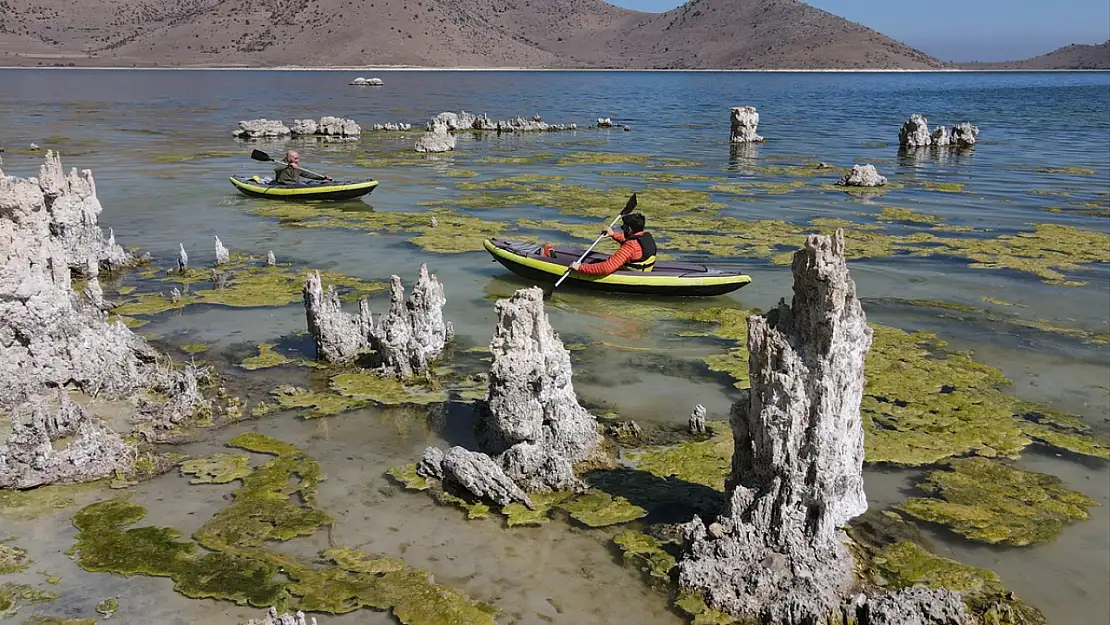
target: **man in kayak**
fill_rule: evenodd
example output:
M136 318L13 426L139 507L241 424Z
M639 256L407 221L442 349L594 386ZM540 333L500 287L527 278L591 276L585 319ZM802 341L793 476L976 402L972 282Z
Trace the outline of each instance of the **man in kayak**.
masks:
M620 244L620 248L605 261L583 264L576 261L571 264L570 268L583 274L603 276L608 275L620 269L650 272L655 263L657 249L652 235L644 230L646 221L644 215L638 211L623 216L621 231L617 232L607 227L604 233Z
M279 163L275 165L275 184L296 184L301 176L315 180L326 180L331 181L333 177L327 176L323 176L300 169L299 154L296 150L288 150L285 155L286 164Z

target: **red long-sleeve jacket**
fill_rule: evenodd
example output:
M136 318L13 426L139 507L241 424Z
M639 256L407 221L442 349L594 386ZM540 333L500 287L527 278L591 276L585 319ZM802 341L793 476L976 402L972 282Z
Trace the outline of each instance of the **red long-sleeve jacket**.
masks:
M577 272L590 275L608 275L618 270L626 263L640 258L642 254L642 248L637 240L626 240L622 232L613 232L612 238L622 245L608 260L601 262L581 265Z

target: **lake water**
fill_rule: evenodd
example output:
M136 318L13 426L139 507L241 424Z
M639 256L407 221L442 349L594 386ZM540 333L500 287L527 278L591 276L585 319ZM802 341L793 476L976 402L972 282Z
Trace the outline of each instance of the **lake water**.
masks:
M1110 73L888 73L484 72L382 71L383 88L348 87L358 71L0 70L0 146L6 175L35 176L43 155L27 149L31 143L60 149L64 166L94 171L104 227L112 227L119 242L151 252L157 265L169 267L182 243L195 267L212 264L214 234L231 250L260 256L273 249L279 261L381 281L396 273L410 286L422 262L446 285L446 311L464 347L487 344L494 325L493 302L526 285L480 250L436 254L410 242L411 233L304 227L275 218L268 201L243 197L226 180L232 174L270 174L231 133L239 120L350 117L365 128L361 141L346 145L287 141L301 151L303 166L341 178L376 178L381 186L355 206L378 213L425 211L432 202L530 236L566 242L565 233L527 231L514 226L522 218L602 225L606 221L548 207L480 207L481 194L464 186L507 176L560 175L563 183L597 189L707 191L730 218L805 223L817 217L869 222L885 207L909 209L995 237L1054 223L1106 234L1110 229ZM605 535L554 523L539 529L507 532L492 521L468 522L422 495L389 494L384 469L417 459L425 445L466 441L469 415L457 405L434 423L408 409L365 409L311 422L283 413L225 430L184 450L197 456L213 452L238 431L256 429L296 444L321 462L330 479L321 485L320 503L338 516L332 543L365 546L434 572L436 579L505 610L504 623L679 623L683 621L610 552ZM849 263L870 320L910 330L928 330L1007 374L1018 395L1082 417L1100 433L1110 432L1110 363L1106 346L997 320L1002 317L1104 335L1110 331L1110 267L1104 262L1062 271L1083 286L1048 284L1029 271L971 267L965 258L894 254ZM562 289L547 308L563 340L593 345L576 357L576 388L583 401L650 425L681 425L697 402L721 420L737 395L728 378L706 371L701 359L726 349L719 343L678 338L674 316L713 305L765 309L791 293L790 269L759 254L714 257L712 249L673 251L662 237L661 250L679 258L743 267L754 281L736 294L705 300L637 300L631 309L607 296ZM1019 466L1056 475L1102 504L1048 545L1019 548L984 547L929 529L946 556L998 571L1007 585L1059 625L1105 623L1110 617L1110 476L1105 462L1079 462L1029 448ZM0 535L15 535L41 566L63 576L50 612L87 616L97 600L119 594L121 623L182 623L192 615L229 623L259 611L175 595L168 579L124 578L81 571L61 553L72 544L71 507L44 522L6 521ZM255 343L304 344L304 307L297 303L277 308L194 307L154 317L142 330L169 344L212 343L207 357L226 364L242 359ZM408 157L425 121L436 113L461 109L498 119L539 114L550 123L578 123L578 131L523 135L461 136L454 153L392 166L382 159ZM148 521L192 532L220 506L231 487L190 487L175 472L139 486L132 498L150 509ZM973 150L899 154L898 128L915 111L938 125L970 121L981 130ZM844 168L871 162L893 185L884 195L859 197L828 188L837 174L797 176L776 169L814 161ZM904 500L921 471L867 470L867 489L874 507ZM257 399L281 382L304 384L308 373L226 369L239 389ZM729 108L757 106L764 143L735 149L729 145ZM891 300L932 300L989 309L983 297L1010 303L987 320L970 321L951 311ZM384 613L362 611L342 617L322 616L320 623L390 623ZM585 152L617 153L610 164L566 164ZM412 133L373 132L370 125L398 121L415 124ZM711 184L768 183L742 194L709 190ZM606 116L632 130L583 128ZM292 545L309 553L328 544L321 536ZM261 145L277 156L285 142ZM664 183L643 176L675 174Z

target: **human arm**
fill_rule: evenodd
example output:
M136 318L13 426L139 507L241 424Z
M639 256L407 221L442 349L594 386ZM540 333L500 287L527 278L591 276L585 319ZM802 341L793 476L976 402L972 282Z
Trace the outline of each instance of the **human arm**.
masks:
M314 180L330 180L333 179L329 176L325 176L313 173L300 168L298 170L302 176Z
M630 241L623 244L608 260L598 263L584 264L572 263L570 267L578 272L589 275L599 275L603 276L613 273L630 260L639 257L641 251L638 243L634 241Z

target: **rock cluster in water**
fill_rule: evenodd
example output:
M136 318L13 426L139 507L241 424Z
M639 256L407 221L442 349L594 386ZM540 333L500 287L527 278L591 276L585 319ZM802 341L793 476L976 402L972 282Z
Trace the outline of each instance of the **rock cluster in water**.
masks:
M410 297L406 301L404 289L398 276L391 276L389 312L375 322L366 299L360 300L358 315L342 312L340 298L332 285L324 289L318 272L309 276L302 289L308 327L315 340L318 359L334 363L349 362L373 351L376 366L384 373L404 378L429 371L429 364L441 355L454 334L452 325L443 318L442 309L446 302L443 286L422 263L417 282Z
M372 78L357 77L350 82L349 85L354 86L381 86L385 84L382 79L374 77Z
M959 148L970 147L976 143L980 129L968 122L962 122L955 125L950 132L945 126L937 126L930 134L927 117L914 113L903 124L899 131L899 146L906 148L915 148L932 146L939 147L955 147Z
M412 129L412 125L404 122L400 122L396 123L375 123L372 127L374 131L407 131Z
M861 165L853 165L852 170L841 178L836 184L841 186L864 187L877 187L885 185L887 181L886 177L879 175L875 167L869 164Z
M582 491L584 486L574 473L573 465L588 458L595 452L599 439L596 419L579 404L573 387L570 354L553 330L543 307L542 291L538 286L518 291L510 298L496 303L497 325L489 347L493 358L486 400L479 403L479 421L476 427L479 447L490 461L475 465L483 470L483 478L501 486L498 497L520 500L522 492L546 492L560 490ZM454 450L445 455L429 447L418 470L421 474L456 483L463 481L447 460ZM520 493L506 487L507 483L516 484ZM485 494L468 488L477 497Z
M306 137L313 136L331 140L348 140L361 136L361 127L354 120L328 116L324 116L318 121L311 119L295 119L291 127L279 120L260 119L240 121L237 128L232 131L233 136L244 140L259 139L269 139L291 137Z
M88 414L85 409L70 400L67 391L57 389L56 394L56 405L50 405L46 397L36 397L16 409L13 414L11 431L6 444L0 444L0 488L26 489L46 484L80 482L111 476L116 470L130 471L136 454L133 448L125 443L120 435L106 426L97 418ZM64 438L71 439L62 450L54 450L53 443Z
M428 132L443 124L448 131L469 130L504 132L540 132L573 130L577 129L577 124L547 124L539 114L527 119L519 116L513 119L494 121L484 114L476 115L463 111L459 113L449 112L441 113L432 118L426 125Z
M262 619L250 619L242 625L317 625L317 621L314 617L310 620L306 620L306 616L302 611L298 611L294 614L283 613L279 615L274 607L270 607L267 616Z
M845 263L843 231L838 230L832 238L813 234L793 259L794 295L790 306L783 301L767 314L748 317L750 392L732 407L731 421L735 443L732 471L727 481L728 500L717 520L707 524L698 517L684 526L684 554L679 566L679 585L702 596L711 608L758 623L800 624L853 622L963 624L967 616L959 593L915 588L884 596L853 594L856 583L852 556L846 547L840 527L868 509L862 482L863 432L859 408L864 386L864 359L873 338Z
M730 113L731 123L730 143L744 143L763 142L764 138L756 133L759 121L759 115L755 107L749 106L732 108Z
M26 487L58 481L84 481L103 477L109 466L127 470L133 454L121 451L120 437L66 397L70 390L112 399L136 398L140 410L136 418L158 428L169 428L187 419L206 402L199 394L196 369L172 367L168 359L118 321L109 325L98 279L100 269L113 270L138 261L117 245L111 235L105 239L97 221L101 209L91 171L64 173L59 157L48 150L38 178L0 177L0 409L10 410L14 416L11 435L0 453L0 486ZM169 398L162 402L141 399L140 393L152 389ZM73 274L88 279L85 291L79 294L72 289ZM54 451L51 441L76 436L66 449Z
M449 132L449 127L447 123L438 121L429 127L429 131L425 133L414 143L414 151L422 153L440 153L454 150L456 143L456 137Z

